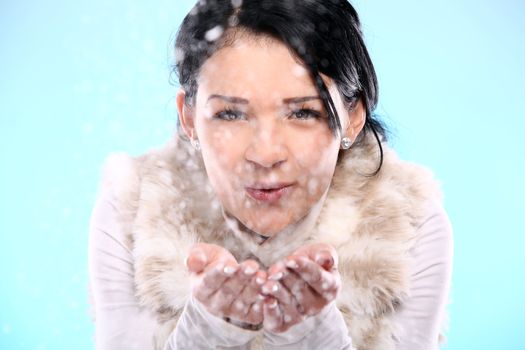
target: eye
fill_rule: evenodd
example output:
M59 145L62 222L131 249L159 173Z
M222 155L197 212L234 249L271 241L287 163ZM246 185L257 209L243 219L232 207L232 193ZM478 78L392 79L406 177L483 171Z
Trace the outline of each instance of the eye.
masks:
M215 114L214 117L219 119L228 121L239 120L244 119L244 113L241 112L237 110L234 110L227 108Z
M291 115L300 120L318 119L321 118L321 113L315 110L306 108L300 108L302 109L294 110L291 114Z

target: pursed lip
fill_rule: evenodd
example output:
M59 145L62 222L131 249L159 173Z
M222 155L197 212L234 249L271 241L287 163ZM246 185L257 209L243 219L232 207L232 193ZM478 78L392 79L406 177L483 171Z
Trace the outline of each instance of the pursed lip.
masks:
M293 183L275 183L273 184L257 184L251 185L255 187L246 187L246 191L250 197L260 202L269 203L275 203L279 201L282 197L288 195L292 188Z
M281 182L277 183L269 184L261 183L256 183L252 185L245 187L248 189L263 190L267 190L278 189L286 187L293 185L293 183L290 183Z

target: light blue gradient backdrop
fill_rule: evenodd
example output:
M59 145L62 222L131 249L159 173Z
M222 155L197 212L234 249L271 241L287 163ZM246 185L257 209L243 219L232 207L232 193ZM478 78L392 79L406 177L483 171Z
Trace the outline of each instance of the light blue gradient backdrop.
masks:
M176 116L173 99L176 89L168 84L170 38L193 1L111 1L91 0L0 1L0 149L2 170L0 176L0 349L93 349L87 294L87 255L88 221L100 175L101 163L109 152L120 151L138 154L164 143L174 128ZM396 136L391 142L403 157L431 167L443 184L447 210L454 226L455 253L448 349L525 349L524 258L525 233L523 218L525 192L523 183L525 143L523 139L525 87L525 3L521 1L383 1L361 0L354 2L362 19L366 40L377 69L381 90L378 112L392 127Z

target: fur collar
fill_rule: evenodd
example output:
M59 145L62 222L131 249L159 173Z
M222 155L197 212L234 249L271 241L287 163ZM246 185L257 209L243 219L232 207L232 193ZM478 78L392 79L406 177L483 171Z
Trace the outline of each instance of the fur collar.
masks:
M410 249L417 239L417 227L426 213L425 202L443 200L438 183L427 168L399 159L396 152L383 142L384 160L382 171L374 177L362 176L371 173L377 168L379 154L377 144L371 133L365 137L363 144L346 152L338 163L332 182L312 227L306 234L295 234L291 237L281 237L268 249L254 250L253 242L233 233L223 215L222 208L210 185L200 156L187 143L175 137L164 146L137 157L130 157L125 154L115 154L109 157L106 164L103 185L113 195L119 211L121 223L128 234L126 243L134 256L136 294L143 306L156 314L159 322L155 342L160 350L174 326L190 292L190 285L184 262L189 247L199 241L216 243L229 249L237 259L243 260L256 254L260 261L268 265L308 242L322 241L333 245L338 251L343 288L336 302L344 316L355 347L359 349L394 349L393 339L399 332L391 318L392 312L409 294Z

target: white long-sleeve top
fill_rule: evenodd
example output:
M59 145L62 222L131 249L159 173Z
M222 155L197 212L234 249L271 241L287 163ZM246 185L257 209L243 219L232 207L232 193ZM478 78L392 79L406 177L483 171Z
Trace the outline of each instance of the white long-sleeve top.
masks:
M125 234L116 219L116 209L109 196L102 193L98 198L93 210L90 223L89 254L90 297L95 320L95 341L97 350L118 349L129 350L138 349L145 350L153 348L153 333L157 323L152 313L141 307L134 293L133 254L123 243ZM438 335L445 316L445 311L451 281L453 257L453 244L452 229L448 216L442 207L436 204L434 209L419 227L420 237L411 252L413 259L410 296L397 311L393 317L405 332L397 341L397 350L429 350L438 349ZM249 341L258 333L237 327L207 312L203 305L190 297L176 328L169 338L164 350L185 349L249 349ZM353 349L343 318L332 302L319 314L310 318L280 334L265 333L265 349Z

